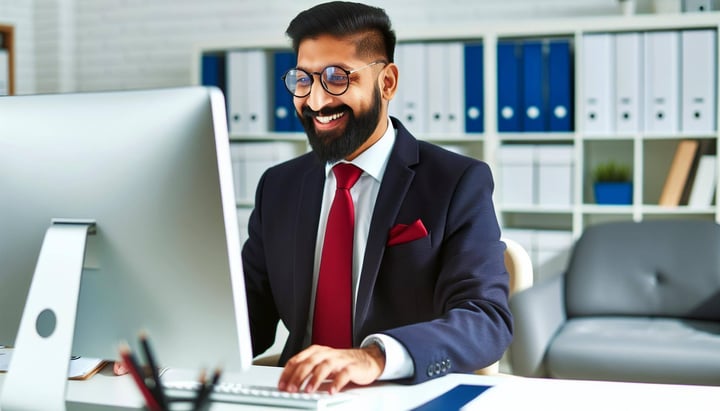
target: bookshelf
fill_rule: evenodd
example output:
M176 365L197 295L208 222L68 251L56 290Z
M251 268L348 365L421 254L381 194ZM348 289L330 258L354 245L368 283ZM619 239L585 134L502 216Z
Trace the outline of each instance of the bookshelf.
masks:
M719 111L717 101L719 93L717 74L720 16L719 12L669 14L551 19L532 21L486 23L468 26L429 27L421 32L398 32L399 48L406 44L462 43L482 45L482 130L473 132L437 132L426 129L419 132L400 118L418 138L434 142L483 160L491 166L496 180L495 199L499 221L508 236L525 236L531 231L538 235L519 242L532 253L537 244L544 244L553 250L539 250L535 255L536 271L556 271L564 266L563 254L588 226L606 221L672 218L693 218L720 221L716 192L711 205L699 207L680 205L671 207L661 206L659 201L675 150L681 140L691 139L717 146ZM591 65L586 60L586 39L594 35L617 35L634 33L644 37L646 33L698 31L709 30L715 42L710 54L714 61L714 84L711 90L714 124L711 130L704 131L660 130L640 129L629 131L619 128L601 133L593 131L587 113L586 98L593 92L583 80ZM535 41L550 42L558 39L566 40L570 46L570 129L563 131L548 130L534 131L499 131L504 127L499 99L502 86L498 84L499 62L499 45L509 41L531 42ZM570 200L564 204L512 203L504 202L499 193L502 186L515 183L504 176L501 161L507 147L526 146L539 150L560 146L570 153ZM592 170L599 164L612 159L628 165L631 171L633 186L631 205L598 205L594 201ZM277 38L231 42L223 40L196 46L192 64L192 82L198 85L202 76L202 57L208 54L221 54L236 50L288 50L289 42L281 36ZM290 143L298 154L308 149L303 132L261 132L230 134L233 144L280 141ZM544 258L558 260L546 270L539 269ZM409 86L403 83L403 66L400 65L400 88ZM716 167L713 183L717 187L718 171ZM245 201L239 207L250 208L252 203ZM640 80L644 82L645 72L640 72Z
M15 66L14 33L14 26L8 25L0 24L0 53L3 66L0 70L0 74L3 78L0 78L0 95L4 94L13 95L15 92L15 76L14 70ZM6 63L8 67L4 67Z

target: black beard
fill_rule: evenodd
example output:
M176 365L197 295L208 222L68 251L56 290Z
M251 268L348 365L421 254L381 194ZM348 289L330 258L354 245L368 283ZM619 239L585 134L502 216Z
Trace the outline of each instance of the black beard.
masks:
M313 151L322 163L333 163L347 157L358 149L361 145L365 143L377 127L380 119L381 97L380 92L377 87L373 94L373 103L367 111L356 116L354 111L346 105L323 110L319 113L312 110L307 106L302 106L302 114L298 116L304 128ZM318 132L315 128L313 119L317 114L330 115L343 111L348 118L346 126L344 131L338 131Z

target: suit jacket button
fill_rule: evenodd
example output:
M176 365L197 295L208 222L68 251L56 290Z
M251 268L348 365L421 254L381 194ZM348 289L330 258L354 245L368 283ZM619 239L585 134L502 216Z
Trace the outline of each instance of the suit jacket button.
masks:
M434 375L434 367L431 363L428 368L427 370L427 374L430 378L431 377Z

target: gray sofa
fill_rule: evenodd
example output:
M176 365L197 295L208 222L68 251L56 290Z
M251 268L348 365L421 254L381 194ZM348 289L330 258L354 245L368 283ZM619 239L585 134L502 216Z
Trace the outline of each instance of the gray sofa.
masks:
M541 282L511 297L510 304L515 320L515 336L509 354L513 374L559 378L709 385L720 385L720 226L710 221L689 220L606 223L588 227L575 245L565 273L546 282Z

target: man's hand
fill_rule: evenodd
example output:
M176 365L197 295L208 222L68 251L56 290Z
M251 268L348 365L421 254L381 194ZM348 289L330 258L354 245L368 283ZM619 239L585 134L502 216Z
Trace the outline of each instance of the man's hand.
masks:
M356 349L337 349L316 345L311 346L294 356L287 362L278 382L278 389L290 392L299 392L305 383L304 392L316 392L326 379L330 379L328 391L335 394L350 382L361 385L370 384L379 378L385 366L385 355L377 345L373 344L367 347Z

